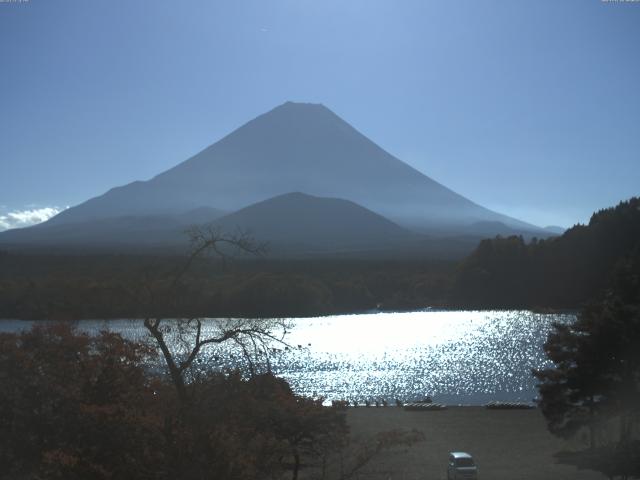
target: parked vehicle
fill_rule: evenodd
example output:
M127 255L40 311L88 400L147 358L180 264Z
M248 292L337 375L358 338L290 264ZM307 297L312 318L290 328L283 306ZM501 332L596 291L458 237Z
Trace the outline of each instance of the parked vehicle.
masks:
M447 480L476 480L478 469L473 458L469 453L463 452L450 452L447 474Z

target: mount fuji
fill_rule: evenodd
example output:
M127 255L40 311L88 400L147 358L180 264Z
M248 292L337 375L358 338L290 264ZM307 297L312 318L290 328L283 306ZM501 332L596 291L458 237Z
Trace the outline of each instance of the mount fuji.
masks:
M153 218L155 236L162 230L162 218L170 218L165 227L174 231L198 211L197 222L216 221L227 227L232 225L235 212L267 200L296 192L306 195L303 204L310 208L315 203L341 199L362 208L357 211L370 222L372 213L378 215L404 231L441 237L458 236L489 236L507 231L528 235L549 236L543 229L485 208L446 187L385 151L323 105L287 102L252 120L187 160L147 181L138 181L118 187L62 212L48 221L33 227L0 233L0 244L40 244L91 243L97 240L86 232L100 230L101 243L109 243L110 237L123 239L137 218ZM298 226L272 208L265 210L264 215L274 215L274 225L284 236L289 229L292 235ZM359 215L353 213L352 226L357 229ZM262 230L270 218L261 216ZM144 236L142 231L132 237L132 242ZM201 212L216 212L209 219ZM331 228L331 218L327 218L326 228ZM252 224L243 225L251 230Z

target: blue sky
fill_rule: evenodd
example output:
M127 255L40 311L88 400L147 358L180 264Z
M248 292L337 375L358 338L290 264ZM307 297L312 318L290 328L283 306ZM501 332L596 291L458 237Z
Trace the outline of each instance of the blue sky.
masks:
M593 211L640 193L640 2L603 2L599 0L471 1L225 0L145 1L19 0L0 3L0 228L10 222L8 215L76 204L118 185L150 177L182 161L254 117L287 100L323 103L388 151L442 183L484 206L542 225L586 222Z

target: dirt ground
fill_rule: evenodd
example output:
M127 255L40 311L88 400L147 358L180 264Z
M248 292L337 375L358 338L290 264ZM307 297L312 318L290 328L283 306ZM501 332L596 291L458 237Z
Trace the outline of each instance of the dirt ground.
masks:
M405 411L397 407L373 408L350 408L346 414L354 440L383 431L397 429L417 429L424 433L426 440L408 447L399 447L382 453L359 473L356 479L413 480L446 479L446 471L448 452L457 450L471 453L476 459L480 480L524 479L539 480L561 480L565 479L602 480L606 477L591 471L580 471L573 467L558 464L553 455L556 451L582 448L579 442L566 442L553 436L547 431L544 419L538 410L488 410L482 407L455 407L442 411Z

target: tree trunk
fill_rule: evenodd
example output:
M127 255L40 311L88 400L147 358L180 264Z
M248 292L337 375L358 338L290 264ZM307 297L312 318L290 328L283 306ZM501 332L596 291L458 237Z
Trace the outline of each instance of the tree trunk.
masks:
M595 397L591 396L589 405L590 417L589 427L590 443L590 449L595 451L596 445L596 432L594 414L594 398Z
M176 364L163 336L162 332L160 332L158 323L154 324L146 319L144 325L156 340L160 348L164 358L172 380L176 389L180 403L184 407L187 403L188 399L187 395L186 386L184 380L183 373Z
M296 450L294 453L294 466L292 480L297 480L298 478L299 469L300 465L300 458L299 454Z

